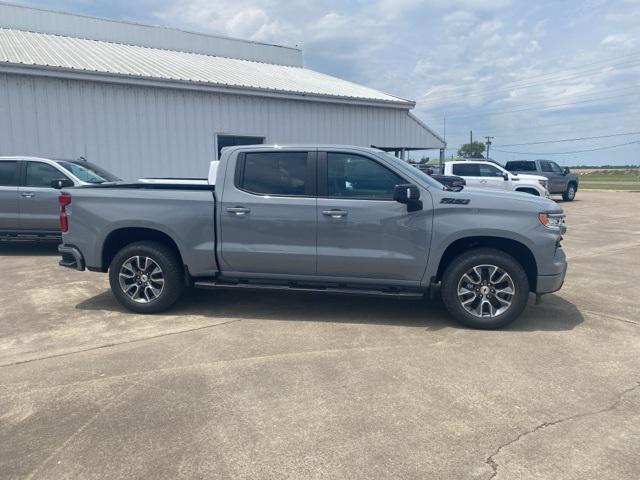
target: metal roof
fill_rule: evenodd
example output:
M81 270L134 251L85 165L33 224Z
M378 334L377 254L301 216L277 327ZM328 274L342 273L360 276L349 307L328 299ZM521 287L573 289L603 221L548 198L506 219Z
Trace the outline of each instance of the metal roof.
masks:
M274 96L283 95L342 102L374 104L411 108L415 103L377 90L304 68L280 65L223 57L76 38L72 37L0 28L0 67L25 67L52 72L78 74L91 74L100 77L118 78L133 82L137 80L151 80L171 83L173 87L183 85L213 87L223 90L236 90Z

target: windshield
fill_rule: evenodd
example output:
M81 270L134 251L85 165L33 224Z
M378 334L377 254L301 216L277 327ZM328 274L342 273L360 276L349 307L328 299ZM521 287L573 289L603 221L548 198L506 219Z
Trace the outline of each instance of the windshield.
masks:
M444 185L434 179L430 176L419 169L400 159L389 153L382 151L378 152L383 155L387 159L392 161L394 165L405 171L410 174L416 175L421 179L428 185L440 190L444 189Z
M59 161L58 164L77 178L84 182L95 184L99 184L107 182L115 182L120 180L119 178L91 163L84 161L80 162L68 161Z

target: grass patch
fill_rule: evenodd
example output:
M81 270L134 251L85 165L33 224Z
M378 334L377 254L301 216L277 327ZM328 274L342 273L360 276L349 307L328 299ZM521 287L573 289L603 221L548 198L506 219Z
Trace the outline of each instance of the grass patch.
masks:
M612 190L635 191L640 191L640 182L626 183L618 182L602 183L598 183L580 182L579 186L579 190L589 189L590 190Z

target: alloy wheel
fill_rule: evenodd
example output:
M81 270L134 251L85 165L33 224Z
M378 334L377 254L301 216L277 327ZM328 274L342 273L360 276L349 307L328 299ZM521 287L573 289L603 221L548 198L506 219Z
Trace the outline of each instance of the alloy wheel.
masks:
M148 303L158 298L161 294L164 288L164 278L162 270L156 261L149 257L143 256L135 256L129 258L123 263L118 276L120 288L130 299L138 303Z
M504 313L510 308L516 292L515 286L512 277L503 269L494 265L485 264L474 266L461 276L457 289L457 293L461 306L469 313L480 318L488 317L493 318Z

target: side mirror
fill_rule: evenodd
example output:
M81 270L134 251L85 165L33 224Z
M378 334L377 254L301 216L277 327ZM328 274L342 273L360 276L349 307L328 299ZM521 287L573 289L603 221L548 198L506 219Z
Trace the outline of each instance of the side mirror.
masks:
M569 167L564 167L563 169L563 173L564 175L568 175L570 172L570 171Z
M50 186L55 189L60 189L64 188L73 187L74 185L73 181L69 179L65 178L64 179L60 179L52 180Z
M509 179L509 175L506 173L505 172L502 176L505 181L508 181Z
M422 209L422 203L420 200L420 191L416 185L410 184L400 184L395 186L394 190L393 199L398 202L407 205L408 211L414 211Z

